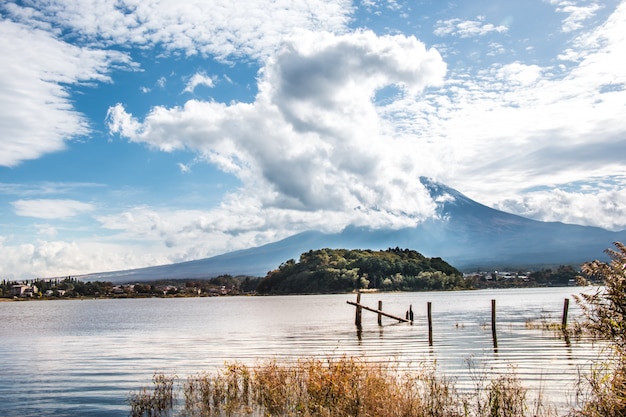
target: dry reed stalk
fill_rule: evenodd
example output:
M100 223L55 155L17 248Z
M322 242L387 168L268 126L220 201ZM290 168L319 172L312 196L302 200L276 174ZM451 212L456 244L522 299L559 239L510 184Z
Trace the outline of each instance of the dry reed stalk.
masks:
M178 410L180 415L194 417L226 416L321 417L494 417L536 415L548 416L548 413L536 413L540 408L535 407L535 414L528 414L525 393L514 372L490 380L486 375L479 377L475 392L466 395L456 391L454 379L438 376L435 367L430 367L399 371L397 362L373 363L364 359L344 356L339 358L317 359L303 359L291 364L280 364L273 360L252 368L239 364L227 364L224 369L212 376L205 373L187 378L182 387L185 404ZM173 395L167 395L172 389L174 377L159 376L154 378L153 392L144 389L130 397L132 417L164 416L174 412Z

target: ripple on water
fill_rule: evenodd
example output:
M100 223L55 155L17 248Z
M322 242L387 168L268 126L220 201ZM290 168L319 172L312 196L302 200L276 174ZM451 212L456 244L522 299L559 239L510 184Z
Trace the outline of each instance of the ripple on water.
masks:
M526 328L526 321L560 317L563 299L578 290L573 288L427 293L363 294L362 302L373 307L382 299L384 310L402 316L411 304L416 318L414 325L398 324L385 317L379 327L375 313L363 312L363 327L358 331L354 324L354 307L345 303L355 295L328 295L312 296L60 301L20 303L0 303L0 366L0 395L4 416L128 416L127 398L130 392L150 383L153 373L159 371L184 377L203 371L217 370L229 361L254 365L265 360L294 361L303 357L335 357L347 354L385 363L391 360L403 370L418 371L420 366L436 364L438 372L456 378L459 389L470 390L476 374L505 375L513 368L526 386L562 406L572 399L579 371L586 369L598 357L600 349L586 340L565 340L559 333ZM498 349L494 351L490 323L491 299L497 299ZM425 303L432 301L434 344L429 347ZM570 314L574 319L578 309L571 303Z

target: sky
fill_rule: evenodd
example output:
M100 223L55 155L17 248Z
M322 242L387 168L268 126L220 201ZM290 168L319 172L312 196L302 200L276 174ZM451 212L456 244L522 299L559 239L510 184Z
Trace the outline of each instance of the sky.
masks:
M337 232L350 225L384 228L412 227L435 215L436 205L418 179L425 175L491 207L537 220L595 226L616 231L626 229L626 1L608 0L449 1L353 0L8 0L0 6L0 279L31 279L135 268L198 259L273 242L306 230Z

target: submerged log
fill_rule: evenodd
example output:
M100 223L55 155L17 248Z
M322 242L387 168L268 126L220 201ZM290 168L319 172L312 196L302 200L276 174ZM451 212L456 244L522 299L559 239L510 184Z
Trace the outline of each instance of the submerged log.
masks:
M362 309L377 313L383 316L397 320L401 322L406 322L411 323L411 320L391 314L385 312L378 309L376 309L363 305L358 302L347 301L348 304L353 305L358 308L357 309L357 310ZM360 297L357 297L358 301Z

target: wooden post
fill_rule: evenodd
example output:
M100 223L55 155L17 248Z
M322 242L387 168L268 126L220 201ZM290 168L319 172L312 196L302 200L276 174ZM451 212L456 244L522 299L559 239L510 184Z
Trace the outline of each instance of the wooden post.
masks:
M432 322L432 304L431 302L427 302L427 307L428 327L428 336L429 346L433 346Z
M382 300L379 300L378 303L378 311L379 309L378 316L378 325L381 326L382 326L382 314L380 313L382 310Z
M498 348L497 336L496 327L496 300L492 298L491 303L491 320L492 334L494 350Z
M567 327L568 312L569 304L569 298L565 298L564 301L563 311L562 322L562 330L565 331Z
M362 323L362 309L360 305L361 293L357 293L356 308L355 323L357 327L361 327Z
M388 317L401 322L409 322L411 321L403 317L396 316L377 309L366 306L357 302L346 300L347 304L356 306L359 312L357 313L360 318L360 311L365 310L370 311L381 314L383 316ZM360 324L360 319L355 320ZM360 300L359 296L356 300Z

